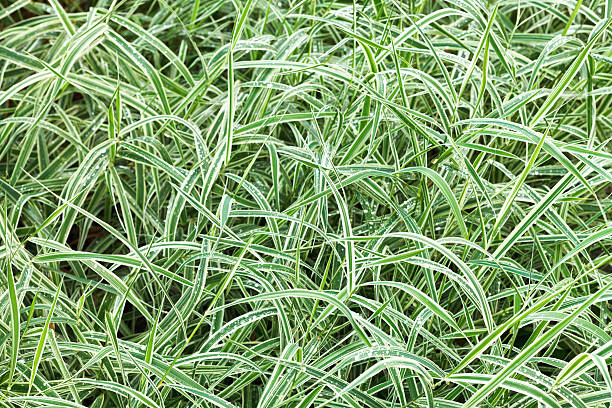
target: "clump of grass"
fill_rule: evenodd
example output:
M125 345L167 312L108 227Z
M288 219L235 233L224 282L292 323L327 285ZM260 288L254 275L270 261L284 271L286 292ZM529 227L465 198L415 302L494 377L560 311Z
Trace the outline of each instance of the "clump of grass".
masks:
M612 310L612 196L612 7L609 1L416 1L376 0L372 2L217 0L112 1L2 0L0 14L0 263L2 267L0 311L0 405L15 407L442 407L609 407L612 402Z

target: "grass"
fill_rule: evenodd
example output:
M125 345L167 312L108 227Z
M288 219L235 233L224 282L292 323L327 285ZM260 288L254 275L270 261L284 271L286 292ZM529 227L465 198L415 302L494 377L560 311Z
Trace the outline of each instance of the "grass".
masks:
M612 6L609 1L446 1L214 0L115 0L67 1L0 0L0 354L0 407L288 407L584 408L612 406Z

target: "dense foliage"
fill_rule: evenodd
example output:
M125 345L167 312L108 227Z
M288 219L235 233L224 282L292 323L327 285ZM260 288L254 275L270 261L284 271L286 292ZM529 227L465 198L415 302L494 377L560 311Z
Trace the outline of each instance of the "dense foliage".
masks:
M339 1L319 0L0 0L0 317L0 406L21 407L440 407L610 407L612 403L612 220L612 2L604 0L504 0Z

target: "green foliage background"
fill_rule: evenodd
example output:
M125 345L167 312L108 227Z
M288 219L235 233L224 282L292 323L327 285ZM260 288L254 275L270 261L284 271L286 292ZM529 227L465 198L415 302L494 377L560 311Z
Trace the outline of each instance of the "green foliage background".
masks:
M612 2L604 1L375 0L371 2L320 0L118 0L64 1L2 0L0 12L0 261L0 406L9 407L438 407L604 408L612 406L612 265Z

